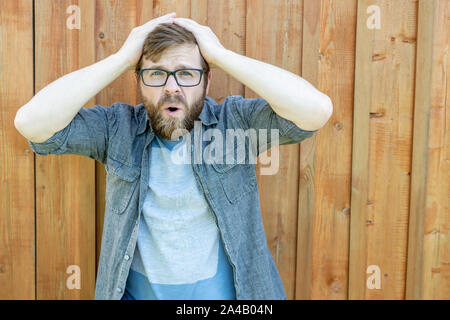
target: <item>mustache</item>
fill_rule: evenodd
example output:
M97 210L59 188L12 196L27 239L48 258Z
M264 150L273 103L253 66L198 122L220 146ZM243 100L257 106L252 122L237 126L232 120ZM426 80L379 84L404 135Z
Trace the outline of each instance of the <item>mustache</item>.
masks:
M165 104L182 104L185 108L186 104L184 100L181 96L177 95L164 95L161 99L159 105L159 107L163 106Z

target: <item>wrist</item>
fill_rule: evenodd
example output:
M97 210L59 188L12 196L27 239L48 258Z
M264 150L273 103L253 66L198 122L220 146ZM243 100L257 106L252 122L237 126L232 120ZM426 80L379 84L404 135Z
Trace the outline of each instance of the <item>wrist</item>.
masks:
M232 51L225 48L217 50L212 59L211 58L211 62L209 63L211 67L217 67L222 68L223 63L227 58L232 52Z
M210 64L223 70L227 61L234 53L233 51L224 48L219 50L218 50L214 56Z
M132 60L128 58L119 50L119 51L113 54L113 58L120 66L126 70L129 70L134 69L135 65L133 65Z

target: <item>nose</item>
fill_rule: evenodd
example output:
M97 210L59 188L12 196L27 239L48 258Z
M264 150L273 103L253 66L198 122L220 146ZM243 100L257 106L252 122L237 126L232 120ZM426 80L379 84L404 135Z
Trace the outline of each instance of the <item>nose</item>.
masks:
M180 92L180 88L177 83L175 79L174 75L170 75L167 80L166 84L164 88L165 93L169 94L174 93L178 93Z

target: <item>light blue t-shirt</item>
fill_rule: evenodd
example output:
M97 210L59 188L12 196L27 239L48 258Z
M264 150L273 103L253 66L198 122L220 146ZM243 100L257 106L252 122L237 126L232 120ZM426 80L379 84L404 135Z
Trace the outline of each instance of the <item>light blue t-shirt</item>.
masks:
M186 144L186 136L181 137L178 141L165 140L155 135L150 151L150 170L149 187L144 203L139 227L136 247L122 300L132 299L145 300L192 300L203 299L226 300L235 299L235 292L232 268L225 253L217 225L202 192L197 185L190 162L183 161L183 157L190 157ZM173 152L177 153L177 158L173 158Z

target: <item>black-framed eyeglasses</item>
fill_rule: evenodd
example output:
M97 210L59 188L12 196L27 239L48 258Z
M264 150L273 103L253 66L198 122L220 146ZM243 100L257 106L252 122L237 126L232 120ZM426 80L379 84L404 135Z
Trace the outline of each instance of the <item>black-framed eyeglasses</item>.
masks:
M163 69L158 69L150 68L148 69L141 69L140 74L144 85L152 87L160 87L165 85L170 75L173 75L178 85L184 87L191 87L199 85L204 71L203 69L196 69L192 68L178 69L171 72Z

